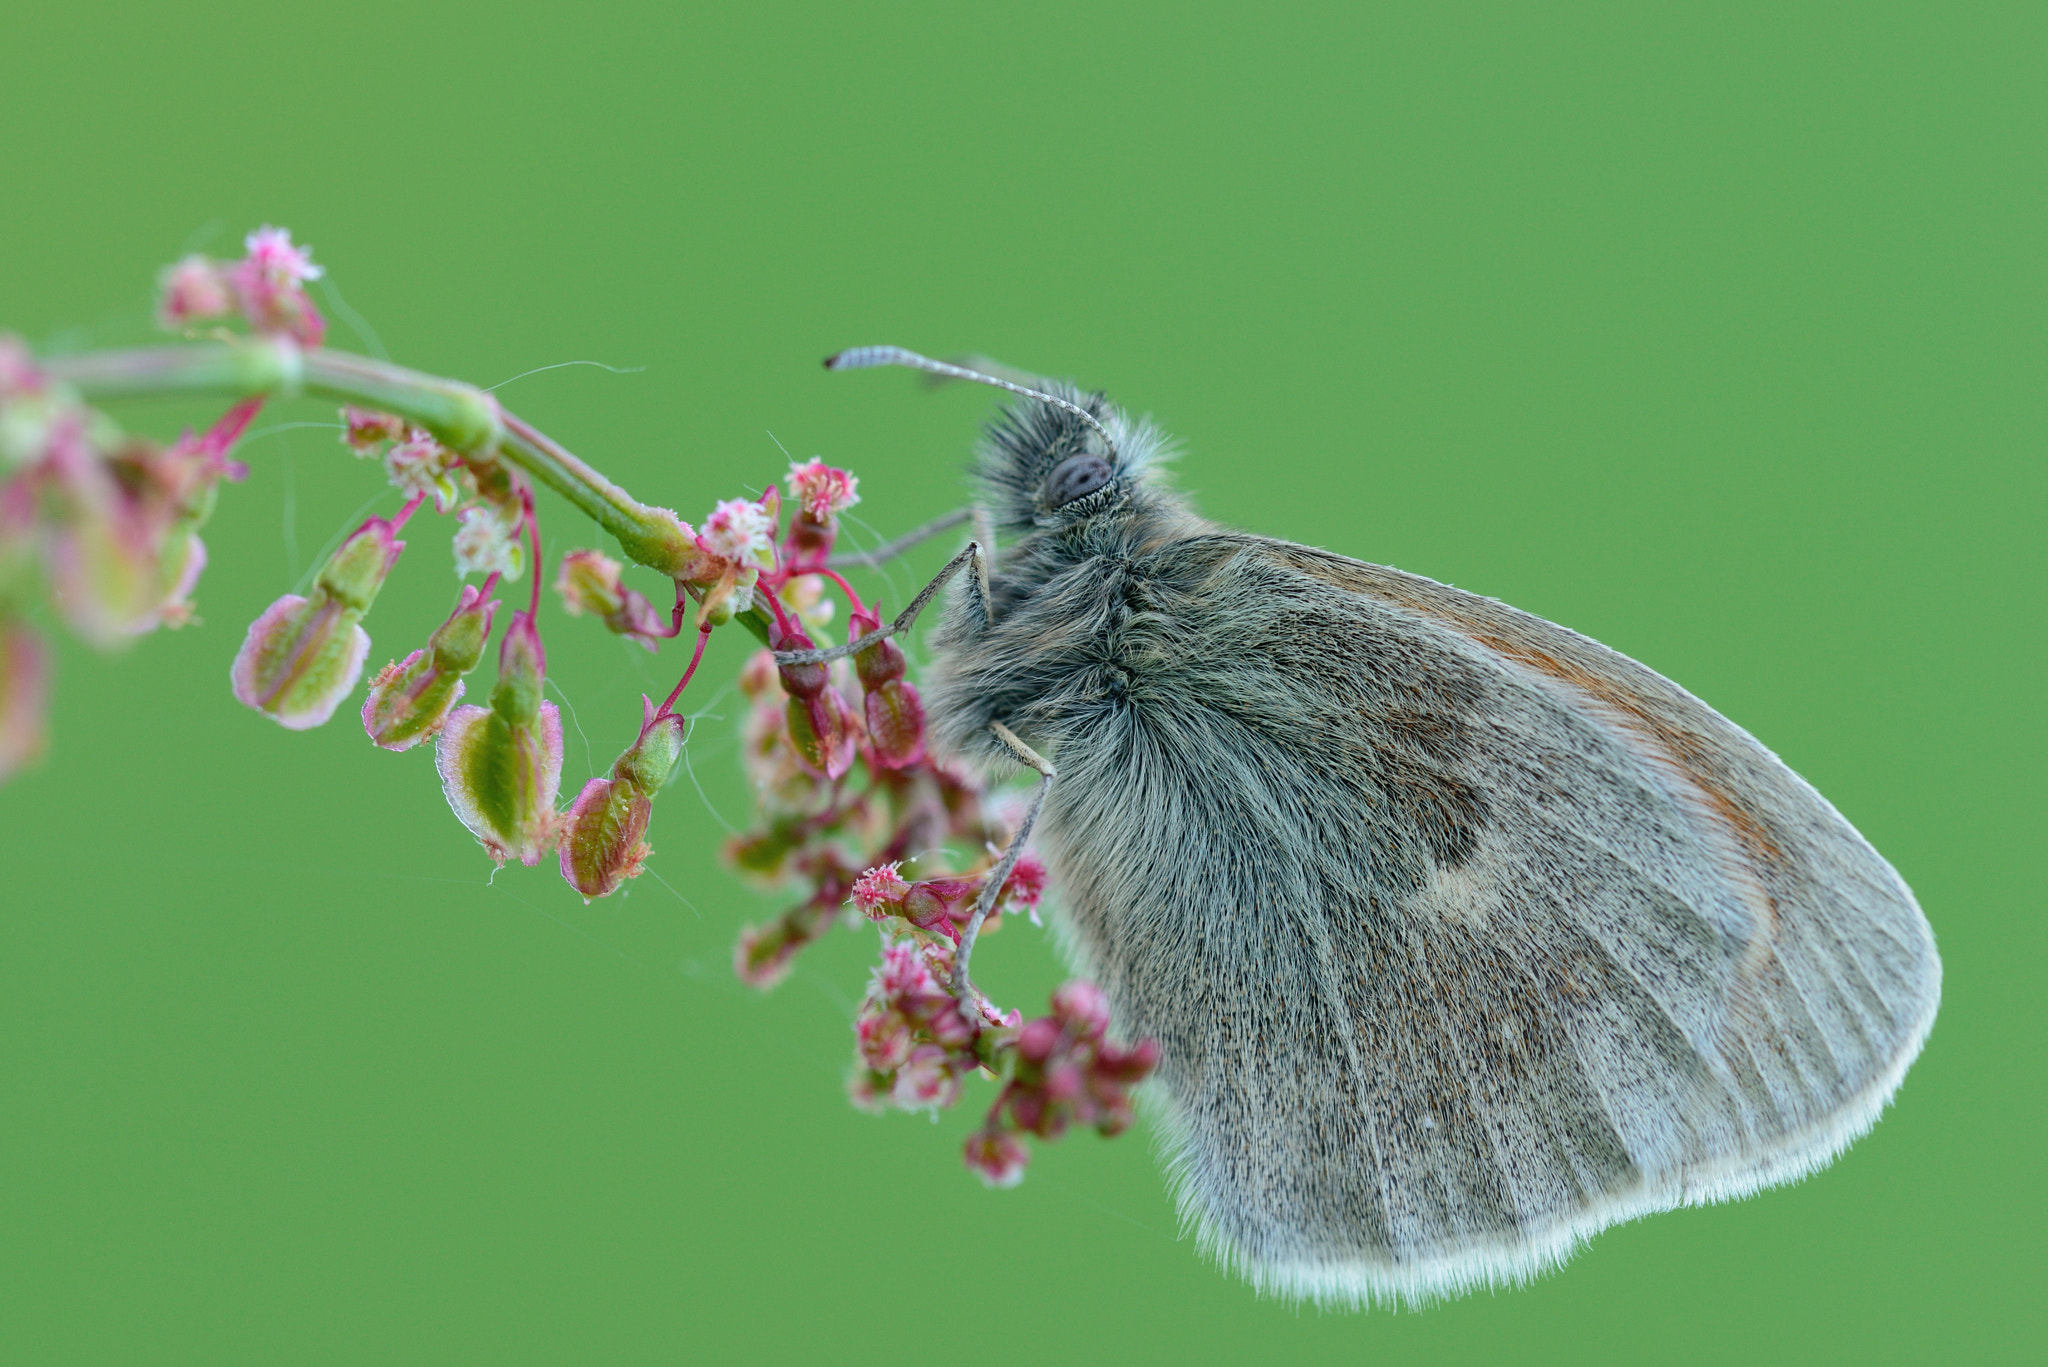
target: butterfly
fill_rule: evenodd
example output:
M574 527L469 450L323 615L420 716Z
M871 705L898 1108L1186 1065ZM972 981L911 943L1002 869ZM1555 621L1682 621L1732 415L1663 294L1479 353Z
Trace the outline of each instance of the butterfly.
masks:
M1330 1304L1412 1301L1528 1279L1608 1225L1659 1210L1739 1197L1822 1167L1876 1121L1927 1036L1939 1001L1940 967L1930 928L1902 879L1819 794L1746 732L1666 678L1593 640L1499 602L1400 571L1206 522L1158 476L1165 438L1092 393L1020 384L891 348L862 348L826 362L835 369L897 363L1011 389L1021 399L992 423L974 463L988 518L1014 539L1001 552L973 543L897 624L950 581L924 697L939 751L994 772L1024 762L1042 775L1037 802L1009 857L1032 831L1065 901L1058 923L1069 956L1105 990L1122 1031L1159 1040L1156 1107L1180 1209L1204 1249L1267 1293Z

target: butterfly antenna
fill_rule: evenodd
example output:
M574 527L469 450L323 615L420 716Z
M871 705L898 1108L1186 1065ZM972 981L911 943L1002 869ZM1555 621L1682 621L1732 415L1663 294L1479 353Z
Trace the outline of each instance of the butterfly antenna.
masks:
M1078 416L1100 435L1113 459L1118 455L1114 440L1101 422L1083 407L1063 398L980 372L927 357L897 346L869 346L846 350L824 359L825 369L837 371L896 365L946 377L989 385L1054 406Z

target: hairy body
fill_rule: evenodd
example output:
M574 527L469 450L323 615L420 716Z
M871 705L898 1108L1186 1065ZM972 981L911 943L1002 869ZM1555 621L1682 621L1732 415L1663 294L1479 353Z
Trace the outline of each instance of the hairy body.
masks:
M1024 403L991 430L978 467L998 523L1021 535L988 580L954 588L926 696L940 747L987 766L1012 758L988 728L999 722L1055 761L1038 840L1062 890L1069 951L1107 991L1122 1029L1161 1041L1159 1086L1181 1207L1207 1248L1266 1290L1330 1302L1413 1299L1526 1278L1605 1225L1656 1209L1741 1195L1821 1166L1873 1123L1932 1025L1941 974L1928 927L1903 882L1828 803L1745 732L1655 672L1554 624L1425 579L1205 523L1149 473L1160 442L1095 399L1064 392L1106 423L1112 447L1076 414Z

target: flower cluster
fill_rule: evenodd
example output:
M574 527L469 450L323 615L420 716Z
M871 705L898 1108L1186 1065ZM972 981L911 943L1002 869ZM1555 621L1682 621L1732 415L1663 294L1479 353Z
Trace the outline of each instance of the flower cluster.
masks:
M50 653L30 618L45 611L100 647L194 620L190 597L207 556L198 535L222 482L245 472L229 455L264 400L244 398L205 431L162 446L126 433L80 394L264 388L242 358L283 357L288 369L267 384L343 398L341 441L360 458L377 460L403 506L354 527L318 568L306 593L282 594L249 625L229 672L234 697L290 730L321 726L358 687L372 652L366 619L406 548L400 534L423 509L454 519L449 540L461 585L452 611L423 644L374 673L359 711L365 734L385 751L431 747L447 806L494 861L535 866L552 855L563 879L587 899L615 893L647 866L652 802L677 774L691 727L676 710L715 629L738 620L768 647L751 656L739 681L750 705L743 754L761 821L726 853L746 876L800 895L779 917L740 935L733 960L740 978L765 989L835 923L878 927L882 955L856 1020L852 1096L862 1106L930 1110L956 1104L976 1071L1003 1084L966 1154L970 1167L998 1186L1022 1177L1026 1134L1049 1140L1078 1125L1114 1135L1131 1123L1130 1091L1157 1063L1156 1044L1111 1044L1105 998L1089 983L1068 983L1041 1019L1001 1010L970 986L966 955L1012 913L1038 918L1047 870L1027 851L1004 855L1018 829L973 777L950 768L928 749L924 703L894 632L832 565L842 512L859 501L855 476L815 459L795 463L758 498L718 501L698 529L633 499L474 389L319 348L326 326L304 289L323 272L285 230L262 227L234 263L190 255L161 273L160 321L176 331L239 320L258 340L215 326L201 345L119 355L62 371L0 336L0 779L43 749ZM563 607L653 651L693 628L689 661L663 701L643 698L632 744L561 807L562 719L547 693L535 477L572 490L633 560L672 581L670 610L625 583L623 563L593 549L566 552L553 581ZM830 646L836 595L847 599L846 644L829 663L775 658ZM496 634L496 676L482 706L463 699ZM532 570L524 601L499 628L497 589Z
M326 322L305 293L304 283L320 278L325 272L312 262L310 249L293 244L289 230L266 225L246 236L244 257L233 263L221 263L194 253L165 269L159 277L158 321L169 330L183 330L197 323L238 315L259 333L287 336L308 347L322 344Z
M43 745L51 654L28 619L41 603L85 642L109 649L160 627L177 627L194 620L191 597L208 556L198 532L213 510L218 484L246 473L228 455L261 405L261 399L239 402L203 433L187 433L167 447L130 434L40 371L18 339L0 336L0 779L36 756Z

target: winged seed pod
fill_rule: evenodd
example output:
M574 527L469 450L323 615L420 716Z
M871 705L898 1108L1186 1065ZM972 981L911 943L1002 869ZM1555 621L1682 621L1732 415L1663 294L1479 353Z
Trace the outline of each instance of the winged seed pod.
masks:
M681 756L687 728L682 718L670 713L656 715L651 701L643 697L643 725L637 740L615 761L610 778L591 778L563 817L559 862L563 877L588 899L609 895L626 879L638 876L651 850L643 840L651 812L651 800L672 777Z
M427 647L385 667L374 679L361 713L366 732L376 745L395 752L410 749L438 731L465 691L464 676L478 665L489 637L498 601L483 602L484 596L475 586L464 585L452 615L430 637Z
M542 699L545 655L530 613L516 613L501 645L498 676L488 707L462 706L449 715L437 741L436 762L447 801L457 816L499 864L515 858L527 866L535 865L553 842L563 748L558 708Z
M371 640L360 624L404 546L390 521L374 517L343 542L322 568L310 598L288 593L277 600L252 624L230 670L236 699L265 713L289 729L307 729L323 724L359 679Z

